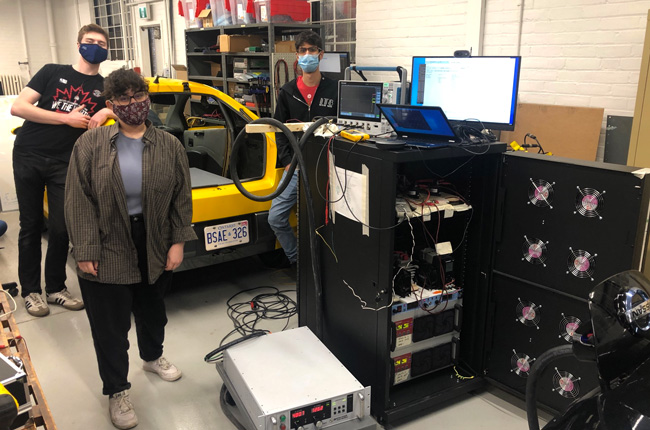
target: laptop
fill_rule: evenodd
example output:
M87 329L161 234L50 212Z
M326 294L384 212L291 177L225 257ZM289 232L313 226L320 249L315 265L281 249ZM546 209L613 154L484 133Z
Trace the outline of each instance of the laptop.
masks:
M396 143L402 143L408 146L414 146L422 148L436 148L443 147L458 143L462 141L457 136L443 111L440 107L407 105L377 104L381 112L393 128L397 136L389 138L372 138L374 142L381 144Z

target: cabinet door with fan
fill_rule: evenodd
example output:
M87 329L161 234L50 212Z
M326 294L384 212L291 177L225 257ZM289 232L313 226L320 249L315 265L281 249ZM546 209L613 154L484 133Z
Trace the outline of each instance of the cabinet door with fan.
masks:
M510 153L503 156L500 196L501 215L496 230L496 253L493 269L494 324L487 376L500 386L523 395L530 367L537 357L551 347L566 344L574 333L583 331L589 321L588 294L599 282L621 271L641 268L645 244L650 188L649 178L638 168L532 154ZM538 399L546 407L556 411L564 409L571 401L598 386L596 364L582 363L568 357L549 367L539 382Z

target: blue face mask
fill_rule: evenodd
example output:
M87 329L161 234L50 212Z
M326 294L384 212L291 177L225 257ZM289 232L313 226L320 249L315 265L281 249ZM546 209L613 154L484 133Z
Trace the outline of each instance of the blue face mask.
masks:
M108 55L108 50L102 47L97 44L80 44L79 52L84 59L88 62L92 64L98 64L106 60Z
M303 71L307 73L311 73L315 71L318 67L319 63L319 55L311 55L307 54L302 56L299 56L298 61L299 66L301 67Z

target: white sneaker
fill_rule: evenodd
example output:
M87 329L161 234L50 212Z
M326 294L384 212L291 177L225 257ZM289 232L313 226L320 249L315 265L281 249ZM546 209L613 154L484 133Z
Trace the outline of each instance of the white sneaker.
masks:
M80 310L84 308L84 303L79 299L72 296L70 292L65 288L58 292L50 294L46 294L48 303L56 304L62 306L67 309L72 310Z
M34 316L41 317L48 315L50 312L49 308L47 304L39 293L31 293L24 298L25 305L26 309L29 314Z
M109 411L111 420L114 426L119 429L129 429L138 425L138 419L135 413L134 408L130 400L128 390L113 394L109 398Z
M178 380L182 376L182 372L165 358L161 356L159 359L152 361L147 362L143 362L143 370L151 372L156 373L164 380L169 382Z

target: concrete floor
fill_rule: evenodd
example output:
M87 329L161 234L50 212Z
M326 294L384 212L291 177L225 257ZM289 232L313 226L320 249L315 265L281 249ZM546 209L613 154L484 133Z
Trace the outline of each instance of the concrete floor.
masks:
M203 429L235 429L222 412L218 402L221 380L214 366L203 361L204 356L219 345L220 340L234 327L225 312L227 299L237 292L252 287L271 285L283 289L295 288L295 284L285 271L263 268L254 258L176 274L173 289L167 299L168 319L164 354L184 372L180 381L170 383L142 370L137 351L135 333L131 330L130 368L131 397L139 419L138 429L192 430ZM51 314L43 318L35 318L26 313L22 299L17 298L18 307L14 314L22 335L26 339L31 358L58 428L65 430L85 429L104 430L114 429L108 415L108 400L101 393L101 385L87 319L84 311L69 311L57 306L50 306ZM465 398L398 427L405 430L432 428L450 428L496 430L526 429L527 425L523 402L493 388ZM0 283L17 281L17 252L18 212L0 214L10 227L0 239ZM80 294L71 257L68 262L68 289L75 294ZM277 322L263 325L266 329L279 330L284 325ZM297 317L293 317L288 327L297 327Z

